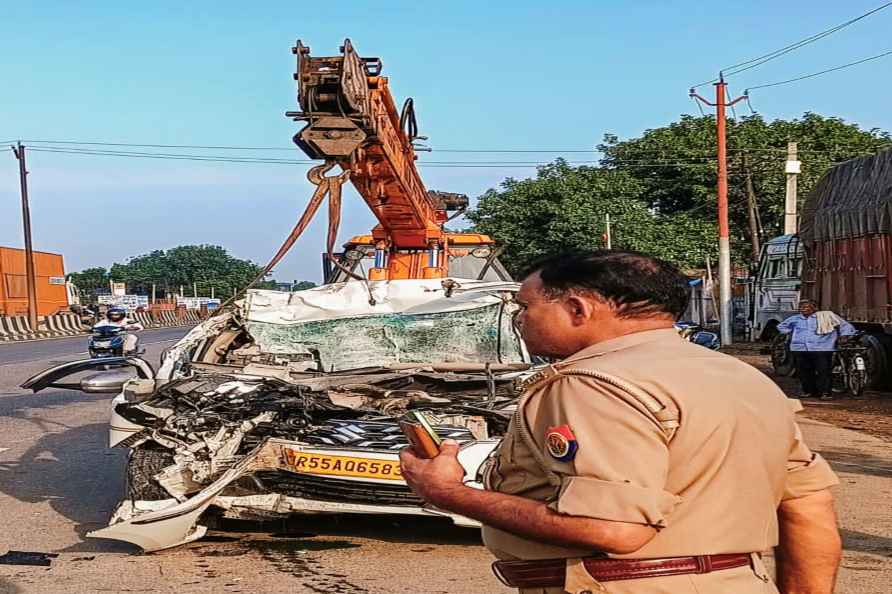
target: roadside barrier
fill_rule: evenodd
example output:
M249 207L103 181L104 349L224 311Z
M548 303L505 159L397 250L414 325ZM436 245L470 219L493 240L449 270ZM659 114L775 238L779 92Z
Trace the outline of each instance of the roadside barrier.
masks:
M90 328L81 324L80 319L74 314L56 314L39 319L38 329L31 328L27 316L0 316L0 343L8 342L84 335L90 332ZM182 327L195 325L201 322L201 317L196 310L188 310L179 313L173 310L157 310L153 312L135 312L130 315L146 328Z
M77 316L69 314L57 314L55 315L47 316L44 320L47 332L55 336L72 336L82 334L87 330L82 325L80 320Z
M151 315L147 312L134 312L133 317L145 328L155 328L159 327L159 323L155 321Z
M174 327L180 325L179 321L176 316L175 312L171 310L161 310L156 312L156 315L158 318L161 326L168 327Z
M26 340L43 337L40 333L36 332L32 329L26 316L11 316L3 318L3 324L11 340Z
M12 326L12 318L3 316L0 316L0 342L4 342L14 340L17 334L17 330Z

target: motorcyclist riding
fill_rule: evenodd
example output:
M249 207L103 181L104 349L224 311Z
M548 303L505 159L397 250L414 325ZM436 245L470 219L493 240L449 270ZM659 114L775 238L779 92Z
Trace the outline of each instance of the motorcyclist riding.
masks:
M138 343L138 339L136 335L130 333L144 330L144 327L137 321L127 318L125 308L114 306L108 309L106 313L106 319L102 320L95 325L93 329L106 326L113 326L121 328L128 332L124 339L124 354L134 353L137 349Z

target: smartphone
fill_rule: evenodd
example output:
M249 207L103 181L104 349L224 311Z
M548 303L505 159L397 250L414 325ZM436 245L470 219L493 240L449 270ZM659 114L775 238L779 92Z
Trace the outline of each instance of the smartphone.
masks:
M429 419L421 411L410 411L399 420L399 425L406 437L416 455L423 458L431 458L436 457L439 453L441 444L441 440L434 430Z

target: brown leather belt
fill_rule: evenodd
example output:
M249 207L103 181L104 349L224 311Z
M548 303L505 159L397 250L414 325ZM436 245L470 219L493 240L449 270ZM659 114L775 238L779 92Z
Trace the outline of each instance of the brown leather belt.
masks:
M750 565L752 556L748 553L648 559L632 559L586 558L582 560L585 568L594 579L600 582L690 574L701 574ZM546 559L544 560L525 560L497 561L493 563L493 570L496 575L505 585L517 588L542 588L563 586L565 582L566 566L566 559Z

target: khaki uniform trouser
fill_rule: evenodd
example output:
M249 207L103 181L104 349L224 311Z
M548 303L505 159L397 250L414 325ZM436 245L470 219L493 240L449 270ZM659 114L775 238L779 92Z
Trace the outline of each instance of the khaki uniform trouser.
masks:
M613 581L600 583L592 579L584 583L579 583L568 591L562 588L519 589L520 594L614 594L778 594L778 591L762 561L758 555L753 555L753 566L746 566L703 574L695 574Z

